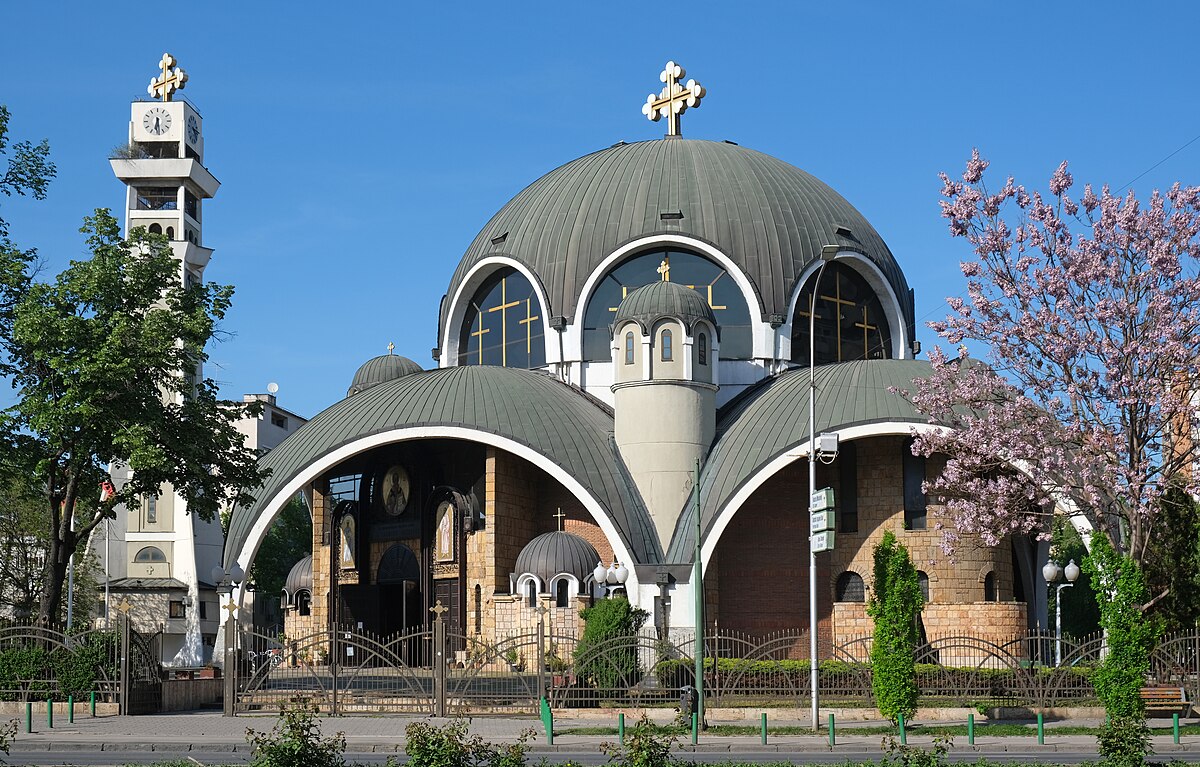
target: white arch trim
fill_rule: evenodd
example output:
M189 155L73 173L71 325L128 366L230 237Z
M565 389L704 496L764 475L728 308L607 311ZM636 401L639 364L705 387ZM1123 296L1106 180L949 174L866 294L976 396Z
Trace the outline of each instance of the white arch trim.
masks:
M581 291L572 326L567 335L567 357L573 359L582 359L582 328L587 306L599 282L618 262L639 251L665 245L680 246L697 252L716 262L726 270L738 286L750 310L754 357L769 356L769 348L763 353L766 346L762 328L769 326L762 321L762 304L752 284L738 265L724 253L708 243L686 235L661 233L640 238L625 244L607 256L588 276Z
M518 596L526 596L527 585L532 582L535 585L537 593L545 593L540 579L535 575L531 573L526 573L518 576L515 583L514 594Z
M897 359L912 359L911 351L907 342L909 330L899 300L890 284L876 264L858 252L850 250L839 250L836 261L850 264L866 281L880 299L892 332L893 357ZM819 270L821 262L817 260L808 266L797 281L790 298L785 323L775 330L782 336L781 342L786 341L790 346L792 323L799 299L808 281ZM796 362L807 362L807 352L805 358ZM789 354L788 359L796 360Z
M707 567L725 530L733 520L737 512L764 483L788 465L798 461L807 460L810 443L806 440L783 453L767 464L754 475L734 494L720 511L701 547L702 567ZM915 431L919 433L946 432L948 427L902 421L895 422L889 421L844 428L835 430L841 440L845 441L880 436L909 436ZM1088 540L1085 533L1091 530L1091 524L1074 510L1068 500L1060 497L1056 502L1084 538ZM1012 466L1027 476L1032 476L1029 466L1023 462L1014 462Z
M246 572L275 518L289 500L315 479L345 460L375 447L399 442L433 438L449 438L485 444L507 451L537 466L559 482L580 501L593 517L623 562L636 562L598 500L563 468L531 448L506 437L466 427L441 426L437 427L407 427L394 429L360 438L344 445L318 459L290 481L267 502L236 557L236 561ZM243 584L236 589L234 599L240 607L243 603L245 588ZM636 572L630 567L630 580L636 587Z
M548 301L540 281L525 265L510 257L493 255L482 259L474 265L460 283L451 301L441 343L440 368L456 366L459 353L459 331L470 299L486 279L493 273L503 267L511 267L526 277L532 286L541 306L540 319L543 330L543 341L547 364L558 361L557 343L551 344L551 333L549 322Z

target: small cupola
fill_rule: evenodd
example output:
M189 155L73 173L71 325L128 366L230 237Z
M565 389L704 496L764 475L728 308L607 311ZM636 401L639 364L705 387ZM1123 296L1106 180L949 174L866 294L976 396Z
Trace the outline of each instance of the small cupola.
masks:
M423 370L420 365L408 358L390 353L393 345L389 344L389 353L373 358L364 363L356 372L346 395L348 397L380 384L401 378L419 372Z
M553 531L534 537L518 554L512 576L513 593L528 597L532 603L540 592L554 594L557 603L565 602L570 595L587 594L587 584L592 572L600 558L594 546L578 535L562 531Z
M298 561L290 570L286 578L282 598L283 609L296 608L301 615L307 615L310 607L313 584L313 556L309 554Z
M618 306L612 326L613 342L614 385L655 380L681 380L716 384L715 367L718 328L714 312L704 297L695 290L676 283L661 281L641 287L628 294Z

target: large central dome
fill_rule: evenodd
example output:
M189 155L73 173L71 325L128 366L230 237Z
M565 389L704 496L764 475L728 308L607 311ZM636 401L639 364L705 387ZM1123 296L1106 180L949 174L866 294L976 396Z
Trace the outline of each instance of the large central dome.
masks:
M486 224L467 250L452 279L447 294L452 297L475 265L488 257L503 256L526 265L545 289L549 315L573 318L585 281L607 256L631 241L659 234L685 235L711 244L738 265L756 288L761 306L750 308L765 321L786 316L796 280L827 244L858 251L875 264L894 291L906 317L912 318L912 305L906 280L884 241L863 216L837 192L808 173L768 155L725 142L668 138L630 144L621 143L585 156L557 168L523 189Z

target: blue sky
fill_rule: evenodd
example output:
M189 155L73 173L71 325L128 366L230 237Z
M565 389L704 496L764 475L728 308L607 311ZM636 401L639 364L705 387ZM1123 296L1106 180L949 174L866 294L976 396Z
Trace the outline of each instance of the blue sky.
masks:
M1077 182L1133 184L1140 195L1173 182L1200 183L1200 140L1147 171L1200 134L1194 47L1200 12L1190 3L1132 5L1102 2L960 3L367 3L200 3L190 4L12 3L4 7L5 43L0 49L0 100L13 112L13 138L49 139L59 174L45 202L0 198L0 210L20 245L37 246L52 274L83 253L78 226L94 207L121 209L124 191L107 166L108 150L126 139L130 101L141 97L163 51L171 51L191 77L184 93L205 117L206 163L224 186L205 210L205 241L216 250L206 277L237 287L225 341L212 347L208 374L234 399L278 381L280 404L308 417L342 397L357 366L395 342L397 352L431 367L439 301L461 254L489 217L520 189L554 167L614 142L658 138L665 128L642 117L640 108L669 57L709 89L702 107L684 116L686 137L736 141L804 168L837 189L875 225L907 272L923 322L945 315L944 298L962 291L957 265L967 254L961 241L950 240L938 210L939 170L958 172L975 145L992 161L994 171L1040 187L1061 160L1070 159ZM935 339L923 326L918 334L927 350Z

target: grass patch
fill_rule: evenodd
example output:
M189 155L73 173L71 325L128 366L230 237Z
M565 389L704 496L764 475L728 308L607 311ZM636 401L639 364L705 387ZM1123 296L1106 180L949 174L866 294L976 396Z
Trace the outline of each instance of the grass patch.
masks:
M975 737L1037 737L1037 724L997 723L976 723ZM966 738L968 727L964 724L938 725L908 724L905 730L911 735L940 735ZM756 726L716 724L703 731L704 736L758 736L762 730ZM882 725L839 725L836 732L846 735L885 735L898 733L897 727ZM1096 736L1101 728L1051 723L1044 728L1047 736L1084 735ZM555 735L604 736L617 736L618 728L610 726L561 728L555 730ZM786 736L813 735L811 726L768 726L768 736ZM651 731L657 734L679 736L690 735L690 727L651 724ZM1180 735L1200 735L1200 723L1180 726ZM1153 735L1170 735L1173 731L1171 727L1150 728ZM819 732L827 734L827 728L822 724Z

